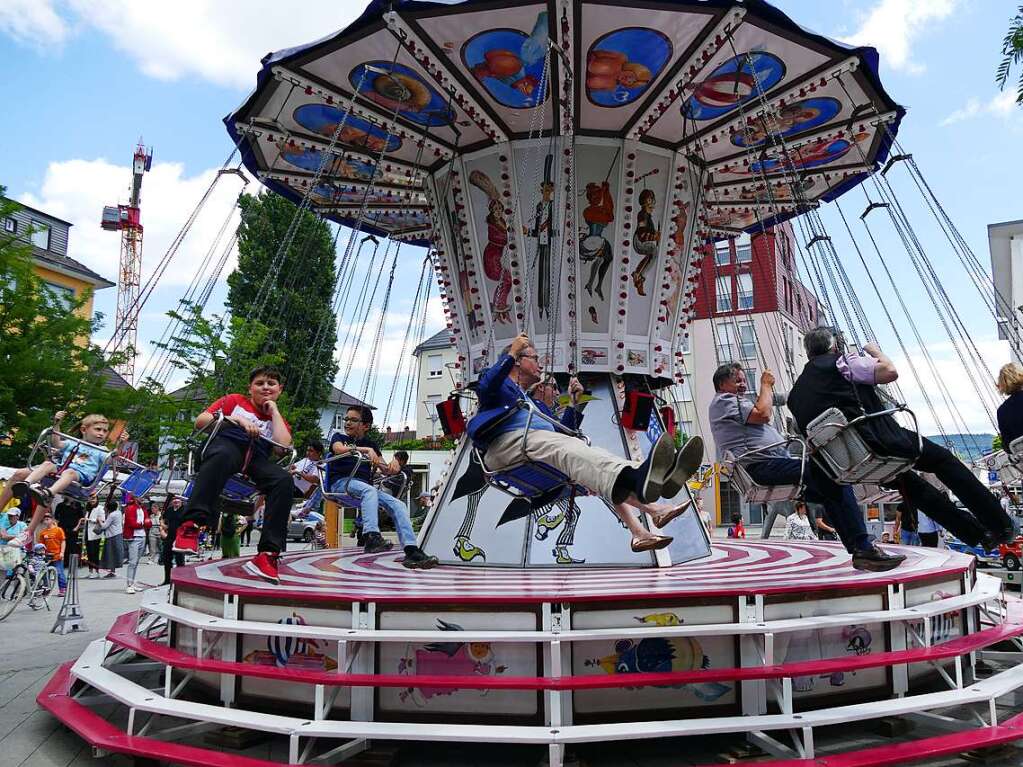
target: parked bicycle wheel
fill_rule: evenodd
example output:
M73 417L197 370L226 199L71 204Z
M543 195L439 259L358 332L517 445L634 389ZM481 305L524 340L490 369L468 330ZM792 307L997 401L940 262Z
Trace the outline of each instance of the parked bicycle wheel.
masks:
M0 587L0 620L5 619L17 606L25 595L27 588L27 584L24 575L19 572L7 577Z

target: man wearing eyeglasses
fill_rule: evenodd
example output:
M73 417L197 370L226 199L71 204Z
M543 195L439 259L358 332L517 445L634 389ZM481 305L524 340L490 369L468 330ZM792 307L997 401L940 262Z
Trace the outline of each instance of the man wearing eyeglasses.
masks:
M638 552L664 547L671 542L671 537L652 534L641 526L624 506L635 506L665 524L686 509L663 509L653 505L663 495L673 497L701 464L703 451L702 439L693 438L676 454L671 436L663 434L642 464L630 461L560 431L546 419L534 417L528 421L527 453L530 460L555 468L577 483L611 502L619 516L633 534L632 549ZM519 401L530 399L544 415L551 416L556 390L541 384L542 368L535 347L525 333L516 337L492 366L481 373L478 384L479 410L468 425L468 433L475 443L485 450L486 467L497 472L516 463L520 458L529 412L518 408ZM578 429L581 415L575 405L584 388L574 376L568 387L573 406L563 412L561 423L571 429Z
M364 550L367 554L383 552L392 548L392 544L384 539L379 530L379 510L382 505L392 519L405 553L402 565L411 569L430 569L438 564L438 559L427 555L417 545L408 509L400 500L386 493L381 493L372 483L374 472L378 471L386 475L398 474L402 468L399 460L385 461L379 445L367 436L373 421L373 412L368 406L359 405L348 408L344 421L345 433L335 432L330 439L330 452L335 455L350 453L353 449L361 454L361 462L353 456L332 460L328 465L327 481L332 493L341 493L358 499L362 517L364 541Z

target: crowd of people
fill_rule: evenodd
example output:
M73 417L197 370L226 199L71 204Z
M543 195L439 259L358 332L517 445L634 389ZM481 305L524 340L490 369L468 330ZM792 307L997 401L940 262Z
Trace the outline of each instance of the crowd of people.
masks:
M285 546L294 503L314 523L312 544L326 546L325 522L318 510L325 496L358 507L359 543L368 554L386 552L393 546L380 532L380 511L392 518L407 569L430 569L439 563L418 546L408 506L401 499L412 479L408 452L398 450L389 461L371 435L374 411L364 404L350 407L325 448L318 440L307 443L304 458L286 468L276 460L292 443L291 427L276 405L285 385L279 371L266 365L250 372L248 393L231 393L210 404L195 420L196 430L210 430L187 500L169 495L162 504L113 492L81 502L68 495L53 509L53 501L71 486L90 487L104 469L110 425L104 415L89 414L78 424L79 438L61 436L64 411L54 415L50 459L36 467L17 470L0 492L0 543L41 544L56 566L62 591L71 555L78 555L90 578L114 578L123 566L128 594L140 589L139 566L144 557L164 567L164 584L188 554L199 554L200 540L221 549L224 557L237 557L259 527L256 555L245 562L247 571L272 583L279 582L278 560ZM867 533L864 516L850 486L842 484L815 460L804 462L789 453L786 438L775 426L776 409L786 405L804 437L814 419L830 408L838 408L849 420L871 414L855 428L869 449L888 456L901 456L912 465L887 484L902 495L895 531L900 542L934 545L939 529L947 528L966 543L994 547L1016 535L1005 501L995 498L950 451L901 426L891 415L874 416L889 407L879 386L896 381L899 371L874 343L850 352L836 329L819 326L804 335L808 362L788 393L777 392L773 373L765 369L752 393L741 363L724 363L711 376L715 394L707 412L720 461L747 454L756 456L743 464L755 482L767 485L805 484L805 496L796 500L785 527L788 540L837 539L848 549L856 569L883 571L897 566L906 557L883 550ZM631 535L631 547L636 553L662 548L672 543L662 528L691 507L692 495L679 493L703 462L703 442L697 435L677 447L668 433L656 438L644 460L629 460L577 438L584 418L584 389L576 377L568 379L567 406L559 409L560 390L552 376L544 377L536 347L521 333L478 378L479 407L467 430L491 472L513 471L524 458L553 468L607 502ZM999 372L998 387L1007 398L997 413L1002 440L1007 447L1023 434L1023 369L1008 364ZM258 492L255 504L231 502L222 497L228 478L243 473ZM727 534L745 538L742 516L735 515ZM697 514L711 535L710 519L697 499ZM433 503L431 493L419 498L421 510Z

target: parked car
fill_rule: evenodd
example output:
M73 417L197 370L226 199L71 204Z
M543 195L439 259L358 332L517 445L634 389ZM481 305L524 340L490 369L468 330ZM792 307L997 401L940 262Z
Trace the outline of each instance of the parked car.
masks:
M993 550L989 551L978 545L971 546L951 536L946 537L946 546L950 549L957 552L974 555L978 559L978 564L991 565L996 565L1000 563L1000 552Z
M315 534L315 524L324 520L323 516L316 512L311 512L303 516L298 515L294 508L291 513L287 536L289 540L299 540L309 543L313 541Z
M1017 536L1013 542L999 545L999 556L1004 567L1008 570L1020 570L1023 559L1023 536Z

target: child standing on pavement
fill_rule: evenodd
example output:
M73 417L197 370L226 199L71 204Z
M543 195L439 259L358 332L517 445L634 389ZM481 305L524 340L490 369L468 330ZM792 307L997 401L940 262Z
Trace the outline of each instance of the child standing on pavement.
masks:
M42 529L38 537L39 541L44 547L57 571L59 591L61 596L65 594L66 584L66 575L63 561L66 545L66 538L64 532L57 523L54 517L50 512L46 512L42 521Z
M292 441L290 427L277 408L277 400L283 391L281 374L276 368L264 366L250 372L249 395L230 394L212 403L195 421L195 429L203 429L213 423L218 412L223 414L226 424L207 446L179 527L170 533L174 537L173 552L198 554L199 527L216 528L215 511L220 507L219 498L229 477L240 472L244 472L267 498L266 515L259 542L257 556L245 564L246 570L272 583L278 583L278 558L284 549L291 504L293 483L287 471L271 460L271 445L260 437L288 447Z

